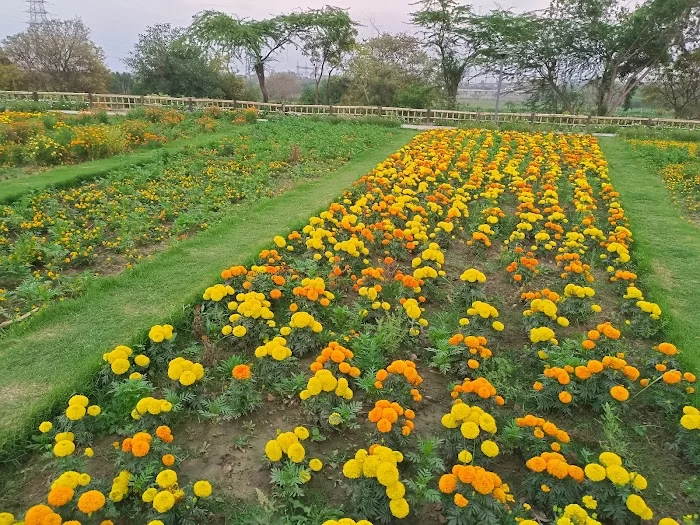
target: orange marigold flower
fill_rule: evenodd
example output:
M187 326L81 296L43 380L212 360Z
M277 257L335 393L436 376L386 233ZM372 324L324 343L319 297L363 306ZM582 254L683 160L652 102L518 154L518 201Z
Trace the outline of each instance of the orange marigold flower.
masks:
M251 371L249 366L244 364L239 364L234 367L232 371L232 375L234 379L241 380L245 380L251 378Z

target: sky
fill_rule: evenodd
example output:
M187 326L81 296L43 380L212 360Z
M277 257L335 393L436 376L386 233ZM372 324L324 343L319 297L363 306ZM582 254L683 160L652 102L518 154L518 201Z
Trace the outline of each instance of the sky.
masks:
M350 15L364 26L359 29L360 38L372 37L377 30L385 32L415 31L409 23L409 14L414 8L405 0L310 0L295 2L287 0L91 0L52 0L45 5L50 17L68 19L80 16L87 26L91 28L93 40L104 50L108 67L117 71L127 70L122 61L128 54L139 36L149 25L166 22L178 26L187 26L196 12L210 9L217 10L243 17L262 18L302 8L320 8L328 4L349 9ZM26 28L28 19L26 0L0 0L0 39L22 31ZM547 6L550 0L472 0L471 4L479 12L485 12L494 7L514 8L518 11L540 9ZM282 52L271 69L278 71L295 70L297 65L305 65L304 58L291 48Z

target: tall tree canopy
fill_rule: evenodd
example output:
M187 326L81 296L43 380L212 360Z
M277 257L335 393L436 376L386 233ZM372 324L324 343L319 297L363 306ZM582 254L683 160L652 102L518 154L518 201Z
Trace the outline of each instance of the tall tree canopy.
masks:
M90 31L79 18L71 20L52 20L29 27L26 31L5 38L2 43L2 47L8 60L24 72L28 86L33 89L42 90L99 92L106 90L109 80L109 73L104 63L104 52L90 39Z
M652 104L673 110L676 118L700 118L700 50L683 52L673 63L661 69L650 83L643 90L645 99Z
M420 6L419 10L411 14L413 24L420 27L426 46L437 54L446 98L450 107L455 107L458 88L469 68L478 64L481 53L481 43L478 38L480 34L474 24L474 15L471 6L459 4L456 0L420 0L415 5Z
M147 28L145 32L139 36L139 40L125 62L133 72L136 80L135 91L139 93L166 93L172 96L187 96L219 98L223 97L238 98L243 89L242 80L238 80L238 87L231 92L231 75L224 75L221 70L221 64L209 56L204 48L190 39L185 29L173 27L169 24L157 24Z
M257 76L264 103L268 102L269 98L265 84L266 66L283 47L292 43L309 24L309 16L304 13L296 13L278 16L264 20L253 20L236 18L218 11L206 11L196 15L191 28L194 36L202 43L228 58L235 58L249 64Z
M344 56L349 53L355 44L355 39L357 35L356 24L345 10L327 5L325 8L307 12L308 22L304 30L301 34L302 50L304 55L308 57L314 69L315 90L314 103L319 104L319 85L325 74L330 78L333 71L341 67Z

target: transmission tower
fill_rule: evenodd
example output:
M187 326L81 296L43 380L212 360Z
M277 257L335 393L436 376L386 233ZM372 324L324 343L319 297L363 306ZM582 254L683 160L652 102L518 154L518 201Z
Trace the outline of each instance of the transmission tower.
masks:
M47 17L46 4L46 0L27 0L28 5L29 21L29 26L32 27L45 23L48 19Z

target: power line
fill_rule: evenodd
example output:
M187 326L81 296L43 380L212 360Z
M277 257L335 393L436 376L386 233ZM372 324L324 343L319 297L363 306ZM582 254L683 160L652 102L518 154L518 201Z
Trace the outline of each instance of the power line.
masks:
M42 24L48 21L47 13L46 8L46 0L27 0L29 11L28 9L29 17L29 26L34 27Z

